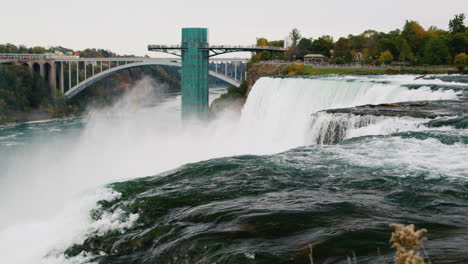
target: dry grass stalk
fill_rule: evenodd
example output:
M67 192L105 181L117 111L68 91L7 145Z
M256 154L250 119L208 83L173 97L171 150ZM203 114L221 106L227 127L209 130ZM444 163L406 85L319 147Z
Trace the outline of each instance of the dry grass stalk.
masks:
M408 226L397 224L390 225L395 228L390 241L392 243L392 248L396 248L397 252L394 258L396 264L424 264L424 260L419 254L419 250L423 245L423 241L427 239L421 236L428 230L422 229L415 231L415 225L408 225Z
M313 248L312 243L309 243L309 258L310 264L314 264L313 257Z

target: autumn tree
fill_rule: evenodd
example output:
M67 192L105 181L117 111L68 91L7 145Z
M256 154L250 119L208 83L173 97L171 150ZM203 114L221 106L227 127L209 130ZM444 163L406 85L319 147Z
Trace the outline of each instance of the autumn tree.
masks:
M459 70L460 72L464 72L463 71L465 67L468 63L468 55L464 53L459 53L461 54L456 55L454 59L454 63Z
M378 59L379 62L385 64L389 64L394 60L394 56L393 55L389 50L384 50L380 55Z
M348 39L344 38L340 38L335 44L334 51L334 58L338 59L339 58L343 59L346 62L351 62L352 60L350 41Z
M268 46L275 47L284 47L284 40L276 40L274 41L270 41L268 42Z
M420 55L423 49L425 32L424 28L416 22L414 21L406 21L402 32L401 35L407 42L411 48L412 52L416 55Z
M268 40L265 38L257 38L257 46L268 46Z
M362 50L363 55L363 59L365 63L373 63L376 58L378 54L377 51L377 46L378 42L379 34L377 31L373 30L365 30L361 35L366 39L364 45L363 52Z

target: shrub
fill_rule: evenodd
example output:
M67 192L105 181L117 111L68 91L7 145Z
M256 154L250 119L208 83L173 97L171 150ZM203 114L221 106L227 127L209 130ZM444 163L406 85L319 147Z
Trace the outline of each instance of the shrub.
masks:
M468 64L468 55L467 55L464 53L460 53L454 57L454 63L460 72L463 72L464 69L466 64Z

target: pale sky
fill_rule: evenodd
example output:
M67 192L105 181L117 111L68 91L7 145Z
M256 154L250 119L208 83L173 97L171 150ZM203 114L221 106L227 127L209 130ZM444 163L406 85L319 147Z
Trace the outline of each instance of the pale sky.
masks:
M358 34L367 29L373 29L385 32L402 27L406 19L416 20L426 28L433 25L443 29L448 29L448 22L455 14L462 13L468 14L468 0L331 0L290 0L286 1L244 0L200 0L196 1L180 0L82 0L78 1L60 0L1 0L0 9L0 43L23 44L29 46L63 46L77 50L87 48L99 48L108 49L121 54L149 55L153 57L161 56L157 53L147 51L147 44L179 44L182 27L209 27L210 44L252 45L258 37L265 37L270 40L284 39L292 28L298 28L304 37L316 37L326 34L332 35L335 39L350 34Z

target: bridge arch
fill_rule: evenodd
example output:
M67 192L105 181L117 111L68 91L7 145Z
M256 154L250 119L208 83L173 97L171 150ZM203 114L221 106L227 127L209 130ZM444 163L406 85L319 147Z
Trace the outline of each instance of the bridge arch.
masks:
M138 62L130 63L111 68L96 74L89 78L77 84L67 91L64 94L67 100L69 100L82 91L94 83L116 72L126 69L136 67L149 66L153 66L157 65L161 66L165 66L182 67L181 62L163 61L154 62L150 61L148 62L142 61L144 62ZM240 82L213 71L209 71L209 75L224 81L230 84L235 86L239 86Z
M32 65L33 72L39 74L41 73L41 66L38 62L34 62Z
M51 78L51 72L52 68L50 63L47 62L45 63L41 66L45 68L43 69L44 73L44 78L46 82L50 82L51 81L50 76Z

